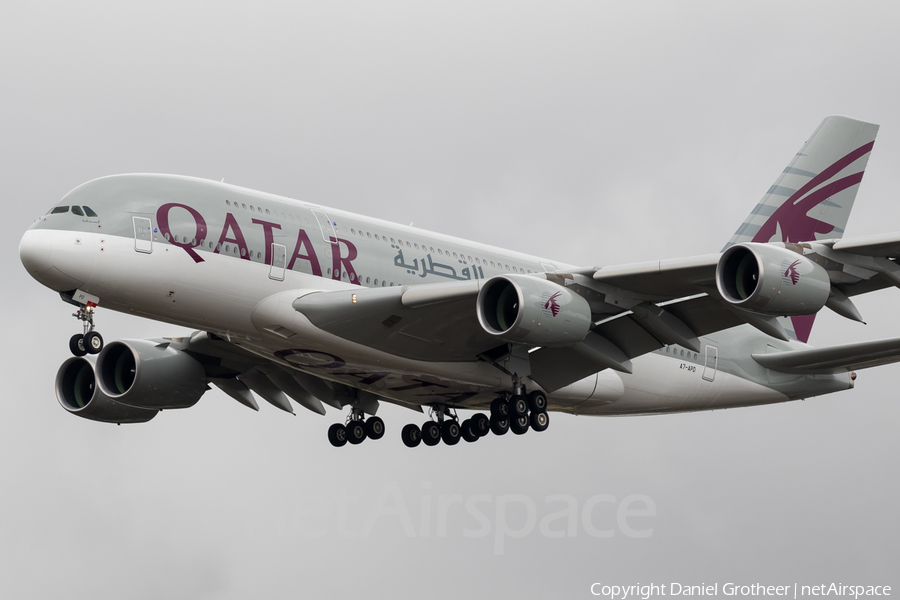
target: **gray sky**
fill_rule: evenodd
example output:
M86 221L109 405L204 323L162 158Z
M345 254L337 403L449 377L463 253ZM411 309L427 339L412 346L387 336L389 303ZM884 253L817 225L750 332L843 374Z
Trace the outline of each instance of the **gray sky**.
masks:
M900 126L896 3L765 3L457 2L155 3L41 3L12 1L0 7L0 194L7 209L0 238L8 302L2 368L7 390L0 428L0 596L12 598L230 598L299 596L588 598L590 583L830 583L898 585L898 365L861 372L855 391L783 405L688 415L604 419L553 415L549 431L411 451L398 440L401 426L422 416L386 405L386 439L335 451L324 436L339 414L289 416L265 404L257 414L215 391L190 410L167 412L144 426L108 426L74 418L58 407L51 385L78 325L56 295L31 279L17 260L21 232L71 188L96 176L124 172L168 172L212 178L587 266L717 252L825 115L844 114L882 125L846 236L900 230ZM896 289L859 299L867 327L823 311L810 340L817 346L900 335ZM182 334L177 327L101 311L97 322L106 340ZM650 537L630 538L616 520L616 507L633 494L650 498L657 514L626 521ZM571 538L543 534L539 522L569 505L550 496L565 496L578 507ZM580 516L587 504L593 528L614 532L610 538L593 537ZM567 531L564 518L550 524L551 531Z

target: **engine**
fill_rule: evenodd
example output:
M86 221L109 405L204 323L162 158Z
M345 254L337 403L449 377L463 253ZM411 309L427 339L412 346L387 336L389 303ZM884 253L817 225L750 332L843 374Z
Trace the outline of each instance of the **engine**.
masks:
M562 346L574 344L584 339L592 323L590 307L585 299L561 286L546 280L524 275L501 275L488 280L480 290L477 300L477 315L480 323L486 332L508 342L528 344L538 346Z
M717 289L726 301L743 309L766 315L777 316L809 315L818 312L825 304L829 297L831 289L830 279L824 268L801 255L780 246L757 243L745 243L732 246L720 258L716 272Z
M98 389L115 402L137 408L154 409L186 408L194 405L208 388L205 371L202 365L187 353L172 347L169 343L146 340L126 340L109 343L98 356L96 368Z
M57 399L65 410L80 417L96 421L112 423L144 423L155 417L158 411L127 406L114 401L97 388L94 365L84 357L73 357L64 362L58 371L55 384Z

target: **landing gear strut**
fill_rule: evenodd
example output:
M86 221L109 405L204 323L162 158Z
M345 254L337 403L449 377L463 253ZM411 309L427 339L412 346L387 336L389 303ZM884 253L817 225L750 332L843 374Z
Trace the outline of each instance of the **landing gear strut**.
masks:
M94 305L90 304L85 305L81 304L79 310L72 315L83 322L84 333L75 335L70 338L69 345L70 351L76 356L83 356L87 354L98 354L102 349L104 344L103 339L99 332L94 330L93 316L94 312Z

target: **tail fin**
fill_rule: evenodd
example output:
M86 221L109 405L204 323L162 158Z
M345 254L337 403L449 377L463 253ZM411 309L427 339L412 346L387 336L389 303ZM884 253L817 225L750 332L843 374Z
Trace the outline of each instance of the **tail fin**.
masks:
M776 242L795 243L842 237L878 131L878 125L839 116L826 117L746 219L725 247L742 242ZM791 323L783 323L790 332L792 328L796 338L803 342L808 340L815 316L791 317Z

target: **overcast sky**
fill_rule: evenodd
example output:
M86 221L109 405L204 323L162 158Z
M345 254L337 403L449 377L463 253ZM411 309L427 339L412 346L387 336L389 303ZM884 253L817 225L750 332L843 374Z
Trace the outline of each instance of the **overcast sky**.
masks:
M382 441L334 450L326 441L326 428L343 415L285 414L264 403L256 414L215 390L190 410L167 412L146 425L116 427L73 418L57 405L52 382L78 324L56 294L30 279L17 258L18 241L30 223L76 185L104 174L161 171L211 178L587 266L719 251L823 117L839 113L882 125L846 236L900 231L900 45L897 3L801 2L462 2L253 2L43 3L6 0L0 8L0 195L6 208L0 239L6 303L2 369L6 388L0 433L0 597L11 598L481 597L589 598L591 583L722 583L900 585L898 365L861 372L854 391L782 405L685 415L602 419L553 414L548 431L410 451L400 443L399 430L422 415L385 405L388 433ZM858 300L867 327L823 311L809 341L819 346L900 335L899 290L885 290ZM107 340L182 334L184 329L100 310L97 326ZM657 514L616 520L632 495ZM540 522L575 505L576 520L555 519L544 532Z

